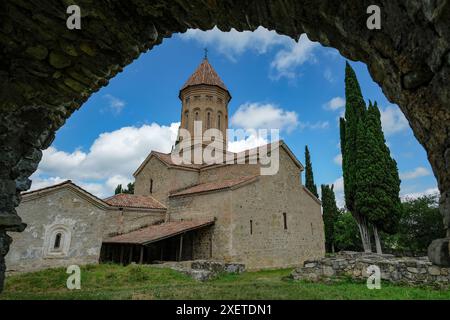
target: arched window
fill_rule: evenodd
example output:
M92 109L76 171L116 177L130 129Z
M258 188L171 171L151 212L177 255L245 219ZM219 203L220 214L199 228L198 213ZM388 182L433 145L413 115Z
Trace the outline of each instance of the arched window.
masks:
M54 249L57 250L61 247L62 234L61 233L57 233L55 237L54 245Z
M284 225L284 229L287 230L287 216L286 212L283 212L283 219Z
M150 189L149 187L150 191L149 189L151 195L153 192L153 179L150 179Z
M220 131L221 127L221 114L218 114L217 125L217 126Z
M199 119L199 113L197 110L195 113L195 121L198 121Z
M187 110L185 113L185 123L184 127L187 129L188 128L189 120L189 113Z
M209 111L207 114L207 129L211 128L211 114Z
M44 239L44 257L57 257L62 258L67 256L69 252L71 241L72 227L70 226L59 224L55 224L48 227L46 227Z

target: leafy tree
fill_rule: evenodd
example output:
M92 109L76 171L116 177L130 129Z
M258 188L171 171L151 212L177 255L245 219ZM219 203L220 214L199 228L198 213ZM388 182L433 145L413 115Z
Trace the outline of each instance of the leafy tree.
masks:
M357 223L350 212L342 210L339 210L335 225L334 226L334 237L335 249L338 251L346 250L355 251L362 251L361 240L360 235Z
M128 183L127 187L128 188L124 189L121 184L118 185L115 190L115 194L121 194L119 193L130 194L134 194L134 182L132 183Z
M347 62L345 72L345 93L346 97L345 118L340 119L341 146L343 175L344 181L344 190L346 206L358 223L358 227L360 232L364 250L368 252L372 251L371 246L370 231L369 229L370 225L368 217L357 210L355 203L357 188L357 184L358 174L357 165L358 153L359 146L363 144L361 134L364 130L364 119L366 111L366 107L355 72Z
M425 255L429 244L435 239L445 237L445 230L439 210L438 205L438 195L426 195L416 199L408 199L401 204L403 208L400 220L398 224L398 233L386 237L386 244L392 251L400 254L421 255Z
M128 183L127 188L128 189L124 189L123 192L124 193L130 194L134 194L134 182L132 183Z
M317 186L315 185L314 180L312 165L310 157L310 153L308 147L309 146L305 146L305 187L310 191L318 198Z
M115 195L122 193L122 185L120 184L116 187L115 191Z
M334 186L322 185L321 184L322 205L323 209L323 213L324 227L325 233L326 247L328 252L335 252L335 229L335 225L338 218L339 212L336 203L334 191Z

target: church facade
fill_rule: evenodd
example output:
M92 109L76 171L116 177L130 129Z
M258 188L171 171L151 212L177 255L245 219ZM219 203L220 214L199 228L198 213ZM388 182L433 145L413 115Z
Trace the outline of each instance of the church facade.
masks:
M70 262L79 264L96 262L141 263L203 259L244 263L250 269L298 266L308 259L323 257L325 253L325 243L320 201L303 186L301 179L303 166L283 141L265 146L270 153L277 154L278 166L276 173L268 175L261 174L263 165L258 160L260 155L256 149L237 154L227 151L228 105L231 94L206 57L178 93L182 106L179 138L170 154L152 151L134 173L135 185L134 195L121 194L105 199L98 199L70 182L25 194L18 211L29 225L25 233L15 235L8 262L9 269L16 270L29 259L35 268L65 265ZM175 154L182 157L194 154L197 149L204 151L206 147L204 141L197 141L195 131L200 127L203 132L213 128L222 135L219 139L213 140L219 147L215 152L232 159L241 159L232 163L178 162ZM188 132L188 140L182 132Z

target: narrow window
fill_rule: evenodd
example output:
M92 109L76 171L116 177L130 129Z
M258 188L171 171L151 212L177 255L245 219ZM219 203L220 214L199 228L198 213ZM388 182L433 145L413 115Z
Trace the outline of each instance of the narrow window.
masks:
M153 192L153 179L150 179L150 194L154 193Z
M207 114L207 128L208 130L211 126L211 115L209 111Z
M188 126L189 116L189 112L185 112L185 127L187 130Z
M219 113L218 118L218 129L222 128L221 127L221 116Z
M313 236L314 234L314 232L313 223L311 223L311 232Z
M287 216L285 212L283 212L283 219L284 225L284 229L287 230Z
M250 234L253 234L253 220L250 220Z
M61 244L62 234L60 233L58 233L55 238L54 247L55 250L60 248Z
M197 111L195 114L195 121L198 121L199 116L198 118L199 114Z

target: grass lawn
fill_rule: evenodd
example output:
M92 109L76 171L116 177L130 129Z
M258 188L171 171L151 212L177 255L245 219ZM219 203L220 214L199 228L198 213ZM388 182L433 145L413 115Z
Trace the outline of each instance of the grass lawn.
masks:
M202 283L170 269L162 269L149 266L130 265L125 267L108 264L82 267L81 290L70 291L66 287L67 274L64 269L51 269L38 272L12 276L7 278L4 293L0 295L0 299L450 299L450 290L440 290L432 288L399 286L386 283L382 283L382 288L378 290L369 290L364 282L355 282L348 280L340 280L329 284L295 281L285 278L291 273L290 269L251 272L247 272L239 275L231 274L221 276L214 280Z

